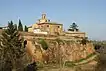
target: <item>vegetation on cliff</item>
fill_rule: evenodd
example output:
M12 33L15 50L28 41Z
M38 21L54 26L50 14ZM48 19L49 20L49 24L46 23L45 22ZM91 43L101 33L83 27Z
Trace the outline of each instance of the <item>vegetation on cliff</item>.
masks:
M48 45L44 39L39 39L39 42L44 50L47 50L48 49Z

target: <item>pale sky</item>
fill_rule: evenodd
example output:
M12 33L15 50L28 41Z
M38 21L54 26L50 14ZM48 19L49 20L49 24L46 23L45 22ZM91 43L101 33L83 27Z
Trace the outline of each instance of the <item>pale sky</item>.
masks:
M70 24L71 26L72 22L76 22L76 23L79 27L79 28L82 32L86 32L89 38L93 39L102 40L106 40L106 0L0 0L0 26L6 26L9 20L13 20L13 22L18 24L18 19L21 19L23 25L31 26L33 24L40 18L42 13L45 12L50 20L54 22L61 23L63 24L65 29L67 30Z

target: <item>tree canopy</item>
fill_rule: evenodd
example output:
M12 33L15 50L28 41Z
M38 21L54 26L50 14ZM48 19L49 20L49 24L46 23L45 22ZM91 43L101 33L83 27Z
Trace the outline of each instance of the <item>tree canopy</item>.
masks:
M20 19L19 20L18 31L23 31L23 26Z
M68 30L69 31L78 31L79 30L77 24L76 23L72 23L72 26L71 24Z
M25 30L23 31L28 32L28 28L25 24Z
M3 30L2 35L0 41L1 42L0 47L2 55L0 57L3 57L1 58L0 58L3 62L4 64L2 69L5 69L5 67L9 68L7 69L11 69L15 68L15 65L18 59L22 58L22 56L23 56L25 51L24 50L23 44L23 40L20 36L20 35L16 29L16 27L13 23L12 21L7 23L9 24L8 25L7 29ZM9 66L6 66L7 64ZM6 71L4 70L3 70L1 71Z
M17 25L18 24L14 24L14 26L16 29L17 30L18 30Z

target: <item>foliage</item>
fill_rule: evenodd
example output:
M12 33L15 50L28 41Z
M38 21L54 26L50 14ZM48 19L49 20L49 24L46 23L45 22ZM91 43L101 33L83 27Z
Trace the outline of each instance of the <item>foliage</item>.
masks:
M78 63L83 61L89 59L90 57L94 56L96 53L93 53L87 56L86 58L83 58L79 60L76 60L76 61L67 61L65 62L65 66L68 66L68 67L73 67L73 66L76 66L76 64L75 63ZM89 63L90 61L86 62ZM83 64L86 64L86 63L83 63ZM92 60L91 61L92 61Z
M25 30L23 31L28 32L28 28L25 24Z
M78 31L80 29L76 28L79 27L75 24L77 23L72 23L72 26L71 24L68 30L69 31L74 31L74 30Z
M84 60L88 59L93 56L97 54L95 52L91 54L90 54L85 58L83 58L79 60L74 61L74 63L82 62Z
M86 45L86 44L88 41L88 39L86 37L81 40L81 44Z
M98 56L96 60L98 63L97 62L97 67L95 68L96 70L94 71L101 71L105 70L106 66L105 68L106 64L106 60L105 55L106 55L105 51L106 51L105 49L106 45L106 41L101 41L93 40L92 42L95 48L96 52L98 52Z
M100 45L101 46L106 47L106 41L99 41L93 40L95 41L91 41L95 47L95 45Z
M30 64L23 70L26 71L37 71L38 69L37 70L37 66L36 62L34 62Z
M71 67L76 66L73 62L69 61L66 61L65 64L65 66Z
M101 53L103 53L104 55L105 50L104 50L106 46L106 41L92 41L93 44L96 51L96 52Z
M17 25L18 24L14 24L15 29L18 30Z
M96 67L95 70L96 71L103 71L104 70L105 71L106 65L106 59L104 57L104 59L100 56L104 56L102 55L98 55L97 62L98 62Z
M23 31L23 26L20 19L19 20L18 31Z
M99 44L95 44L94 46L95 50L99 50L102 46Z
M40 68L42 68L44 67L44 64L43 63L39 61L40 62L36 62L38 70Z
M20 36L20 35L16 29L16 28L13 23L12 20L9 24L8 22L8 26L7 29L2 32L1 41L1 45L0 43L2 55L1 58L2 56L3 66L4 64L3 69L6 69L4 68L5 66L5 65L9 64L8 67L8 68L12 69L17 67L15 67L16 65L17 60L22 58L24 55L24 51L25 53L23 45L23 40Z
M40 43L43 49L46 50L48 49L48 45L44 39L40 39L39 43Z

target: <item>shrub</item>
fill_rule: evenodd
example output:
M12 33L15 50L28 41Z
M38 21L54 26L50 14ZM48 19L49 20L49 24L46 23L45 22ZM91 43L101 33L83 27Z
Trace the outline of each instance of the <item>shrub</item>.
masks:
M86 44L88 41L88 39L86 37L81 40L81 44L86 45Z
M44 39L40 39L39 43L40 43L43 49L46 50L48 49L48 45Z
M34 62L30 64L23 70L26 71L37 71L37 67L36 62Z

